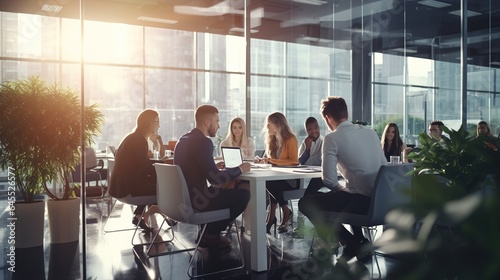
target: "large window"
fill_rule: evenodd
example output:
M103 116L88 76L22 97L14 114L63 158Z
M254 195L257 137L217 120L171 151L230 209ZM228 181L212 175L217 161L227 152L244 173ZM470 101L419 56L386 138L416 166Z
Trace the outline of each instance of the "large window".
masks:
M31 15L36 11L0 12L0 83L36 74L51 83L56 82L81 92L86 103L97 103L105 118L102 133L95 138L95 149L102 150L109 145L118 146L123 137L134 128L137 114L145 108L156 108L161 115L160 133L164 141L175 140L194 127L194 111L197 106L207 103L215 105L220 109L220 129L214 143L227 134L229 121L236 116L243 117L249 124L248 129L259 150L265 146L262 132L266 116L275 111L283 112L300 141L305 137L304 120L311 115L318 118L323 135L328 131L319 114L320 101L329 95L342 96L347 100L350 119L366 122L380 134L387 122L396 122L405 142L418 145L418 134L425 131L430 120L440 120L455 130L465 122L471 132L479 120L487 120L496 136L500 134L500 0L460 1L335 0L313 1L282 0L277 1L151 1L133 9L133 14L152 5L172 5L183 2L206 4L203 15L177 15L178 24L138 23L137 19L116 21L97 7L98 16L83 19L84 33L83 57L79 14L62 18L43 15ZM112 2L125 8L139 1L82 1L88 6ZM464 1L468 2L467 30L462 32L461 5ZM23 6L35 1L10 1L12 6ZM58 1L66 5L81 1ZM248 22L246 33L241 31ZM220 2L228 5L221 9ZM171 8L159 11L175 11Z
M225 136L229 120L236 116L249 118L249 130L259 148L263 148L262 129L265 117L273 111L283 111L300 140L305 136L303 121L309 116L320 118L318 111L321 99L331 95L343 96L348 102L351 119L368 122L379 131L389 121L398 122L403 138L413 141L430 120L439 119L453 128L460 127L464 114L471 125L480 120L490 121L493 129L500 125L500 112L498 99L499 75L497 68L500 62L494 50L498 44L498 13L491 1L486 4L491 7L468 16L468 46L465 69L461 67L460 14L455 3L437 7L428 6L423 2L368 1L364 4L346 1L334 2L326 1L320 14L310 16L307 26L295 20L307 18L307 14L286 14L278 28L259 19L267 15L257 12L270 7L252 8L252 29L249 42L242 36L211 33L207 27L184 30L95 21L85 21L85 78L84 97L86 103L97 103L107 116L102 133L96 140L96 146L100 149L106 145L118 145L123 136L133 127L136 113L149 106L162 112L162 124L160 131L166 139L176 139L194 125L193 109L206 102L215 105L221 110L221 127L219 137ZM36 15L2 12L1 82L38 74L49 82L56 81L80 91L81 32L79 20ZM462 78L467 79L466 88L462 89ZM320 22L317 26L313 23L316 16ZM120 112L121 117L113 116L114 112ZM246 43L250 45L248 55Z

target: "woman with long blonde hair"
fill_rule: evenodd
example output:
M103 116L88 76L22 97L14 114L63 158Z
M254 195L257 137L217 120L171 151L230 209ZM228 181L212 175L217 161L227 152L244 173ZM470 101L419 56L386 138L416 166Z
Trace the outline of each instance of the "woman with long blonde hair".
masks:
M239 117L234 117L230 122L227 135L225 139L221 143L220 147L241 147L242 157L247 160L253 160L255 155L255 146L254 142L252 138L247 136L246 128L246 124L244 120Z
M270 163L274 165L283 166L298 165L298 142L297 138L290 128L286 118L281 112L276 112L269 115L266 120L266 125L264 130L265 136L266 156L255 161L262 163ZM289 222L292 217L292 210L288 207L288 203L283 196L284 191L298 188L297 180L278 180L276 181L267 181L266 188L270 195L270 204L266 226L267 232L269 232L272 225L277 223L275 213L277 204L279 204L283 214L283 218L278 229L279 233L287 232Z

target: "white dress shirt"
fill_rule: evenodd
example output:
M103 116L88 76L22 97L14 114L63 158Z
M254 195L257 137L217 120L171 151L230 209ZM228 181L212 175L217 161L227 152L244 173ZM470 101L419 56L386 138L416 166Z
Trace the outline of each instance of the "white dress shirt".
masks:
M336 129L325 136L323 142L322 178L325 186L335 191L346 191L350 193L357 193L368 196L371 196L374 183L376 176L381 165L388 163L380 146L380 140L374 130L359 125L355 125L348 121L344 121L338 125ZM338 180L337 167L346 182L346 187L339 185Z

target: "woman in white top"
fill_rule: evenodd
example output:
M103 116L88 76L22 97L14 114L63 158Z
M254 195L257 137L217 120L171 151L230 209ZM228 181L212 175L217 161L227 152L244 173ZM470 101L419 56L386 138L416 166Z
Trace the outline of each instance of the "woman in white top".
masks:
M243 159L248 160L253 160L255 156L255 146L254 142L252 138L247 136L246 129L246 125L244 120L240 117L236 117L231 120L228 131L227 136L221 143L220 147L240 147L241 149Z

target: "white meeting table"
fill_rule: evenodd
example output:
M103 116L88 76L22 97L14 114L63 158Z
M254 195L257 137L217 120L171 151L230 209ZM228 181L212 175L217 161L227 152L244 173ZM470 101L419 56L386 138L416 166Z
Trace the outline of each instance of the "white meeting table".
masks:
M293 171L299 168L287 168L273 167L270 169L253 169L249 172L240 175L238 179L249 181L250 191L250 200L245 211L245 219L250 219L250 231L251 245L250 243L251 268L253 271L260 272L267 270L267 253L266 220L266 181L297 179L316 178L321 177L321 172L315 172L307 173Z

